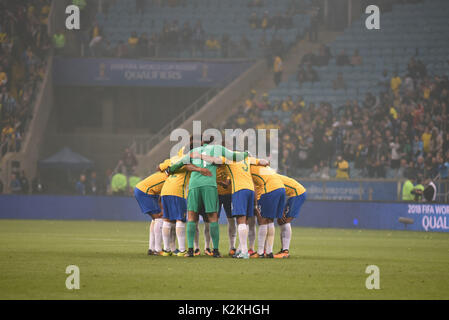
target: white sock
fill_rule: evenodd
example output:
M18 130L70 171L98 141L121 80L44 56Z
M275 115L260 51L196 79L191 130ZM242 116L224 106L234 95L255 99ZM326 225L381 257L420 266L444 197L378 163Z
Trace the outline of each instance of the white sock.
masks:
M162 251L162 231L163 219L157 218L159 219L155 219L154 232L155 241L154 244L154 250L158 252Z
M184 251L186 250L186 223L181 221L177 221L176 224L176 234L178 241L179 250L183 252Z
M194 250L200 249L199 248L199 222L196 222L196 231L194 241Z
M209 223L204 222L204 229L205 245L205 249L208 248L210 248L211 237L210 234L210 227Z
M172 252L176 250L176 225L175 223L171 223L170 240L170 248Z
M248 234L248 228L246 224L239 224L238 227L239 241L239 245L240 249L243 254L247 254L248 252L247 242Z
M234 218L230 218L229 220L228 218L228 229L229 245L230 249L235 249L236 239L237 233L236 222Z
M149 250L154 250L154 245L155 243L154 238L155 240L154 233L154 227L155 223L154 219L153 219L150 224L149 231Z
M290 223L286 223L280 226L281 232L281 236L282 250L289 250L289 247L291 239L292 232L291 225Z
M162 234L163 242L164 246L163 247L165 251L169 251L170 250L171 234L171 222L168 222L164 221L163 223L162 230Z
M257 251L259 255L262 255L264 253L265 245L265 241L267 237L267 229L268 229L267 225L261 225L259 226L258 235L258 249Z
M267 237L266 250L266 254L268 254L272 253L273 249L274 240L275 234L275 228L274 223L269 223L268 226Z
M256 224L255 217L252 217L248 219L248 246L250 250L254 250L255 246L256 236Z

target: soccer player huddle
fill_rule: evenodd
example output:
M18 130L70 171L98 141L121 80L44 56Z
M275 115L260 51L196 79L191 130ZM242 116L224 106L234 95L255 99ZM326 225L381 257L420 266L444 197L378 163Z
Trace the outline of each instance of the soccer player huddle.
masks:
M292 234L291 221L298 216L306 197L306 189L296 180L276 173L265 159L257 159L247 152L232 151L221 145L213 143L213 139L207 141L190 139L190 152L184 155L184 148L178 151L178 155L158 164L156 172L137 184L134 191L136 199L143 213L152 216L149 235L149 255L191 257L200 255L198 222L200 214L205 224L205 247L204 254L216 257L221 257L219 250L220 233L218 219L222 207L228 219L229 255L237 259L260 258L288 258L290 242ZM275 237L275 218L280 226L282 248L277 254L273 254L273 245ZM257 235L257 251L254 249ZM239 245L236 247L237 233ZM256 220L259 227L256 232ZM179 245L176 249L176 238ZM212 241L212 250L209 248Z

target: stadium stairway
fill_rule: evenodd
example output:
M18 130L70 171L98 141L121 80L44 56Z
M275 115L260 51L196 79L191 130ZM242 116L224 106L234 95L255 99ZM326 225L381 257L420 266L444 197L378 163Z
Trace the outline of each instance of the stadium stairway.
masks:
M177 128L182 128L192 132L192 127L193 121L201 121L201 127L203 131L208 128L221 128L226 119L239 110L244 103L252 89L256 90L258 96L262 96L266 92L275 87L273 80L272 66L267 66L265 59L260 59L248 70L232 82L195 113L186 117L186 120ZM311 42L307 40L302 40L295 45L288 53L283 62L283 79L287 79L296 73L297 66L303 55L311 51L317 50L320 45L328 43L335 40L341 33L335 32L319 31L318 42ZM154 146L147 153L143 154L136 153L139 163L137 170L138 174L143 176L147 175L153 171L155 166L166 158L170 153L170 148L176 143L170 142L169 133L164 135L156 136L153 140ZM162 133L171 132L166 130L161 130Z

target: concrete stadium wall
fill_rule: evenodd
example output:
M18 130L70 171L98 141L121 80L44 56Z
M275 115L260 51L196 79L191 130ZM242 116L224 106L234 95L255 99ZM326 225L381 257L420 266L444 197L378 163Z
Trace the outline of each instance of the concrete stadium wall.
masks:
M364 229L410 230L417 231L428 231L449 232L449 204L425 204L394 202L330 201L309 201L304 204L299 218L294 220L293 225L305 227ZM16 195L0 195L0 219L45 219L68 220L108 220L131 221L150 221L149 217L142 214L134 198L125 197L58 196L44 195L40 196ZM412 223L406 226L398 218L406 218ZM227 223L225 214L221 214L220 223Z
M44 79L39 90L39 92L32 111L32 119L26 131L24 140L20 152L15 153L11 152L7 153L1 160L0 165L1 169L0 176L2 179L7 193L9 190L9 179L12 172L12 166L15 161L20 162L20 170L25 170L27 177L31 180L36 174L37 163L40 157L46 129L51 110L53 106L52 64L52 57L47 57L47 67Z

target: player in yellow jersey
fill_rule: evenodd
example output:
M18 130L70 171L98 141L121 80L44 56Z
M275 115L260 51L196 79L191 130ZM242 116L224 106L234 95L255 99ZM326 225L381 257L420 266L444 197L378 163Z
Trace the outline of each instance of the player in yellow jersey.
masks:
M278 224L281 230L281 235L280 233L282 247L279 253L275 254L274 258L289 258L289 247L291 239L292 232L291 227L291 221L299 216L300 210L306 199L306 189L296 180L286 176L277 174L282 181L283 182L288 199L286 203L285 209L282 217L277 219Z
M161 191L161 201L164 212L163 214L164 220L162 228L162 234L164 247L162 254L164 256L176 255L181 256L185 255L185 228L186 206L186 184L188 181L190 174L184 167L178 172L169 176L166 181ZM172 245L172 237L175 233L178 240L179 252L174 252L176 248ZM174 228L176 232L172 232Z
M186 252L185 245L186 240L185 227L187 208L187 202L186 202L190 172L196 171L206 176L212 176L211 172L205 168L200 168L192 164L186 164L174 174L169 175L164 184L161 191L161 201L163 209L163 216L164 220L162 228L162 235L164 246L163 252L160 254L163 256L170 256L174 254L178 256L184 256ZM179 156L170 159L170 164L178 162L181 158L183 148L180 152ZM178 240L179 250L175 253L175 233ZM177 231L172 232L173 229Z
M239 250L232 256L239 259L247 259L249 258L247 241L249 232L247 223L249 218L254 217L254 185L250 169L251 165L268 165L268 161L246 156L242 161L234 161L221 158L204 155L201 156L205 161L216 164L221 164L225 160L224 166L226 169L226 175L231 179L232 195L232 217L236 218L238 226L239 244Z
M226 171L226 166L222 165L217 168L217 189L219 197L219 211L222 207L227 217L228 223L229 252L229 256L233 256L236 252L236 247L235 249L237 230L236 223L236 219L232 215L232 190L231 181L229 177L227 176Z
M162 248L161 244L162 242L162 236L161 232L163 220L161 219L163 214L161 209L160 194L162 187L168 176L164 171L168 168L171 160L167 159L165 161L157 166L157 171L137 184L134 190L134 194L143 214L147 214L152 217L152 221L150 225L149 234L149 246L148 255L158 255Z
M257 205L257 211L259 227L258 236L258 248L256 253L251 256L253 258L273 258L273 254L272 252L275 234L274 219L282 217L284 209L286 193L281 179L276 174L273 168L253 165L251 167L251 172L253 179L256 193Z

